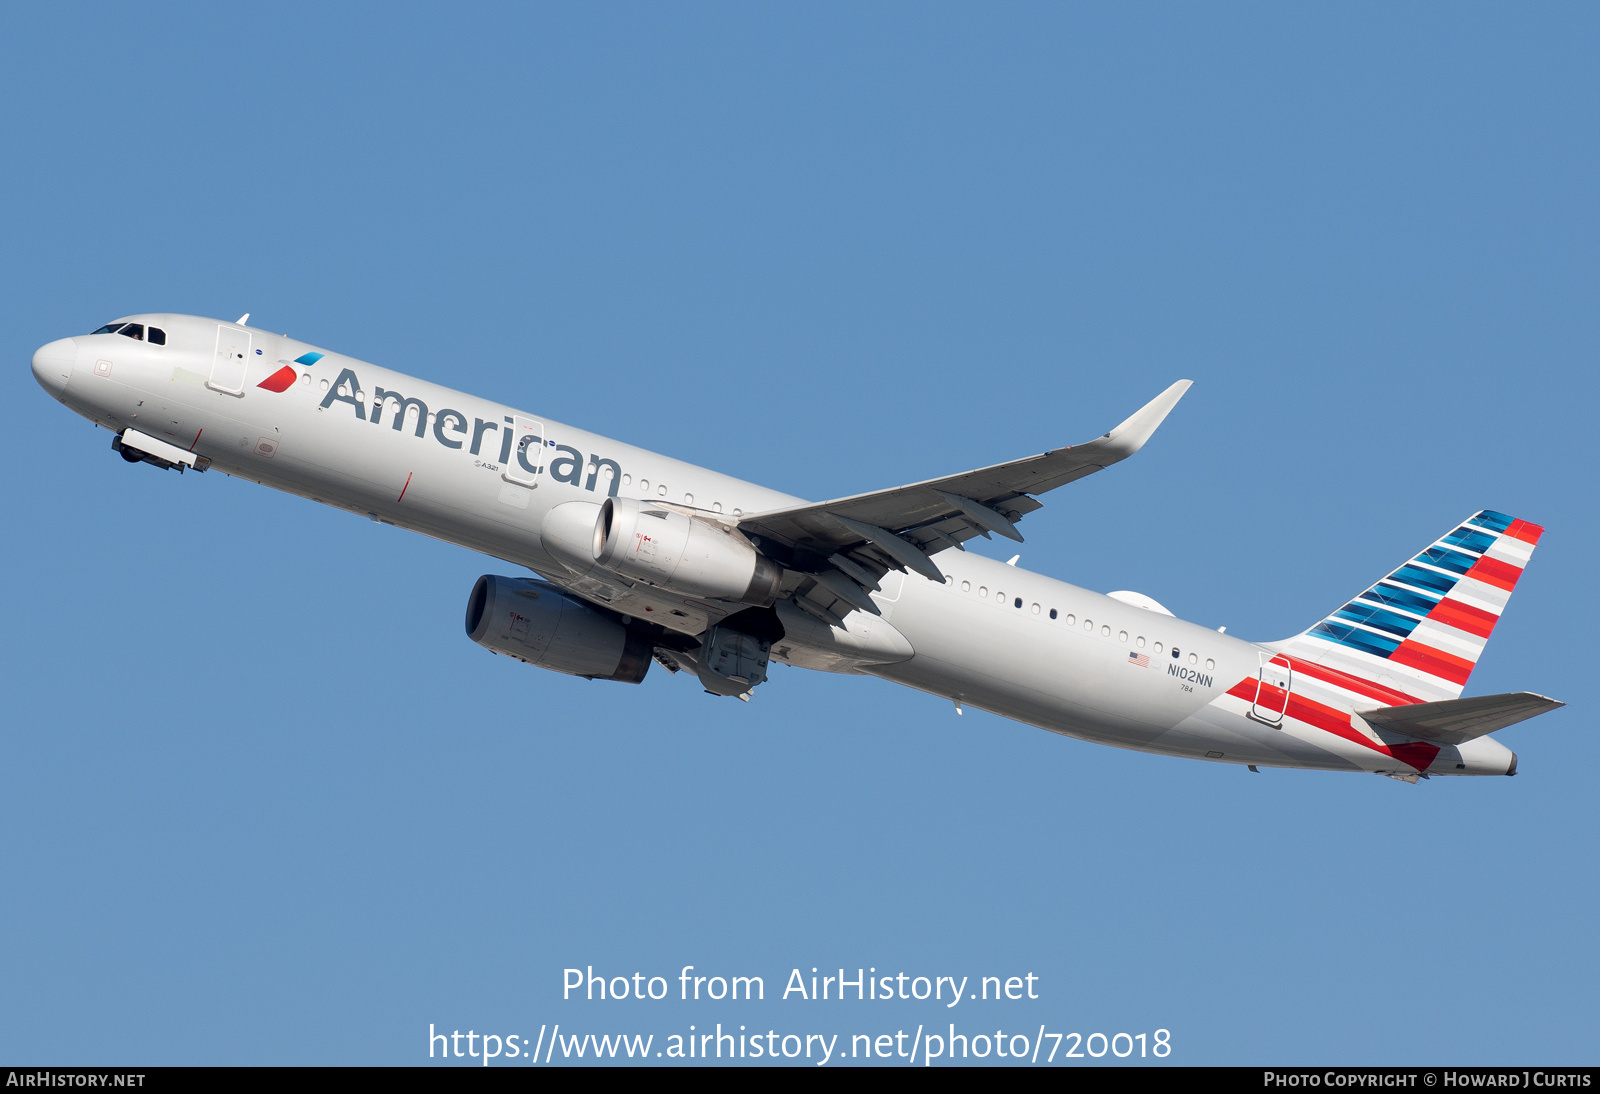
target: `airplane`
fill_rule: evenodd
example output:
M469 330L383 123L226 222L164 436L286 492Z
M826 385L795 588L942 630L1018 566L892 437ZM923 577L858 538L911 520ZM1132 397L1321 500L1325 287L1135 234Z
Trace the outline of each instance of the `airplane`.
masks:
M533 576L482 575L469 593L464 627L473 641L497 654L575 677L639 684L653 664L695 678L707 693L746 700L767 680L770 661L828 672L871 675L1069 737L1154 753L1244 766L1370 772L1409 782L1444 775L1516 775L1517 755L1489 734L1564 704L1530 692L1462 698L1465 683L1544 529L1488 509L1475 513L1300 635L1256 643L1177 618L1153 598L1127 590L1101 595L964 549L974 536L1022 541L1017 523L1043 506L1038 497L1117 463L1140 450L1191 385L1180 379L1103 436L990 467L815 503L361 361L238 321L164 313L133 315L38 348L31 362L38 384L65 406L113 433L111 446L126 462L179 471L219 471L444 540L524 568Z

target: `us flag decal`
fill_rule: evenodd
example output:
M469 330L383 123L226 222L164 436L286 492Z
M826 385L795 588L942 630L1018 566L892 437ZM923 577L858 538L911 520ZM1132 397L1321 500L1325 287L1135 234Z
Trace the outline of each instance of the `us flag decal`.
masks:
M1148 668L1150 664L1149 656L1145 654L1130 652L1128 658L1128 664L1143 668Z

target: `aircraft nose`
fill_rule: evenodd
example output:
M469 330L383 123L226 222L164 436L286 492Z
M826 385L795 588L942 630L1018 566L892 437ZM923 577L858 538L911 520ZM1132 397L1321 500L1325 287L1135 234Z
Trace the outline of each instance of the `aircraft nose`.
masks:
M32 371L38 383L51 395L59 399L64 392L76 361L78 346L74 338L64 338L45 344L36 351L32 359Z

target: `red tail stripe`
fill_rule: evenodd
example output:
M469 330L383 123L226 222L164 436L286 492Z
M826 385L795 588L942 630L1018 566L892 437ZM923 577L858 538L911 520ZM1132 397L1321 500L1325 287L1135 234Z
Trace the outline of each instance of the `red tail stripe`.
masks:
M1429 619L1483 638L1488 638L1499 617L1496 614L1447 598L1440 601L1428 615Z
M1354 728L1350 714L1324 705L1290 692L1285 713L1289 717L1395 759L1420 771L1427 770L1440 751L1438 746L1421 742L1410 742L1390 746L1378 743ZM1257 679L1247 677L1228 691L1229 695L1251 703L1256 697ZM1283 691L1268 684L1260 684L1261 699L1274 709L1283 703Z
M1365 746L1381 750L1382 746L1376 745L1369 739L1355 730L1348 712L1339 711L1296 694L1291 693L1286 714L1293 718Z
M1475 666L1473 662L1408 639L1389 656L1389 660L1417 669L1459 685L1465 684Z
M1439 746L1422 742L1410 742L1389 746L1388 753L1422 773L1429 767L1440 752Z
M1371 681L1322 665L1293 658L1291 662L1293 671L1391 705L1411 705L1423 701L1418 698Z
M1537 544L1545 528L1519 519L1513 521L1504 534L1531 544Z
M1490 584L1509 591L1513 589L1522 572L1520 568L1489 557L1481 557L1464 576Z

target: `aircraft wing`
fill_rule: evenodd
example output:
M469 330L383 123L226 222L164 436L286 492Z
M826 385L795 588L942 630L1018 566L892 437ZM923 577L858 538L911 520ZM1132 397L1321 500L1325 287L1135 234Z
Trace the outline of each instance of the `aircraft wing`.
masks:
M1389 707L1362 712L1361 716L1372 726L1446 744L1458 745L1565 705L1560 701L1528 692L1522 692Z
M853 607L876 612L866 594L889 569L911 570L938 582L944 577L929 556L978 535L999 534L1021 542L1015 523L1043 504L1032 497L1084 477L1130 456L1147 441L1192 383L1181 379L1109 432L1086 443L959 474L865 494L742 516L738 528L756 541L774 541L791 552L815 559L818 582L801 607L824 606L823 619L834 624Z

